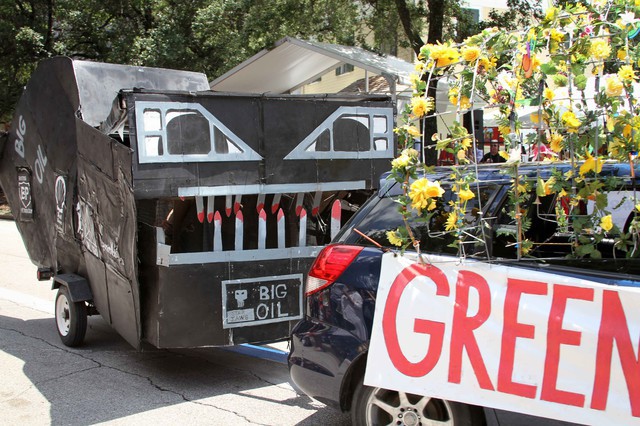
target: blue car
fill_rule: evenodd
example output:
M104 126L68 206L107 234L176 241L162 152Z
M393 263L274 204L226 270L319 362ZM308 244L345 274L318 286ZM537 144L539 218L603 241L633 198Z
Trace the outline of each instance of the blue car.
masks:
M570 423L544 418L544 411L539 417L366 386L363 382L370 343L382 255L391 245L385 233L403 224L394 199L401 192L397 184L390 184L384 176L381 181L382 189L365 204L343 228L330 245L324 248L311 268L305 289L306 303L305 316L292 331L289 364L292 381L303 392L315 399L345 412L350 412L353 424L372 425L386 424L409 425L502 425L506 424L559 425ZM567 259L567 235L560 230L557 221L547 220L556 213L558 201L554 195L539 198L534 195L530 201L529 218L532 222L526 236L533 240L553 243L536 246L533 253L538 259L518 262L518 266L531 269L532 274L541 267L539 258L545 258L544 271L593 280L608 284L640 285L640 263L637 259L627 259L603 240L598 246L603 258L598 262L583 258ZM513 261L516 256L515 245L509 239L508 229L512 220L507 202L511 178L495 168L482 168L479 189L468 207L469 212L476 208L471 203L481 202L487 229L484 245L465 240L467 256L483 259L489 256L497 263ZM414 222L411 227L420 240L422 249L428 253L457 255L457 248L451 246L452 234L433 232L439 225L437 211L429 225L432 232L427 232L425 223ZM634 218L633 207L623 206L624 214L616 219L621 230ZM451 173L449 168L435 171L429 178L440 181L445 187ZM605 167L602 174L629 175L628 166ZM624 197L626 188L617 188L609 197ZM520 171L533 177L540 171ZM448 209L445 201L440 208ZM583 209L589 209L588 203L584 203Z

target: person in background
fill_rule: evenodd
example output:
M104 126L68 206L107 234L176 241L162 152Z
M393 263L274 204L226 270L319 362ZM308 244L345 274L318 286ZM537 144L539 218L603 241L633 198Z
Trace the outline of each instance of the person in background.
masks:
M490 151L482 157L480 163L501 163L506 162L506 159L499 154L499 142L496 140L491 140L490 145Z

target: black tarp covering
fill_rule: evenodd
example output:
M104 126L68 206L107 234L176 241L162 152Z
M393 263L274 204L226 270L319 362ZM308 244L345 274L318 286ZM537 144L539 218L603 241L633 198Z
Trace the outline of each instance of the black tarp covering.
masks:
M60 273L75 273L88 279L97 311L136 349L144 340L158 347L188 347L269 341L288 337L293 321L286 315L302 301L302 279L320 246L330 240L331 203L358 204L375 185L393 156L392 103L387 97L287 96L237 95L208 92L206 76L196 73L74 61L60 57L41 62L23 93L0 159L0 180L33 263ZM218 214L223 211L219 229L196 208L205 202ZM264 233L260 238L260 203L280 207L263 215ZM244 196L229 213L229 198ZM309 215L307 227L299 214L302 206ZM176 228L169 232L166 224L171 214ZM213 251L221 230L221 246ZM277 321L271 321L275 312L282 314ZM257 317L252 325L245 316ZM248 313L251 302L258 308Z
M207 84L204 75L146 68L72 61L68 58L56 57L42 62L32 76L19 102L0 161L0 180L31 259L37 266L50 268L58 273L75 273L88 279L94 298L93 302L103 317L133 346L139 347L141 335L137 273L136 222L132 175L132 150L93 128L100 114L106 118L117 93L123 87L146 87L158 89L202 90ZM89 118L92 122L88 123L81 118Z

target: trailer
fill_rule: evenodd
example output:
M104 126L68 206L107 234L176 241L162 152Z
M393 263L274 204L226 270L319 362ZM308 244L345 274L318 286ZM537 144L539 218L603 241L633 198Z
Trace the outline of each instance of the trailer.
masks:
M54 320L63 343L71 347L83 343L89 315L98 314L136 349L147 343L159 348L205 347L287 339L292 327L302 316L303 283L310 264L318 252L371 193L395 153L393 129L394 107L388 96L311 96L219 93L210 91L207 77L202 73L81 61L59 56L41 62L24 90L7 136L0 140L0 181L33 264L37 265L39 280L50 280L57 291Z

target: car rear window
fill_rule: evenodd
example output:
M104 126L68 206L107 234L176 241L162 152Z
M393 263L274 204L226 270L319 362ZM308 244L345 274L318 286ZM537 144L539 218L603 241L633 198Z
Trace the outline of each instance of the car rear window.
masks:
M387 236L387 231L392 231L404 226L403 221L398 209L397 196L378 196L367 205L363 207L364 211L359 214L355 221L346 226L340 239L344 242L369 246L377 244L386 247L393 247ZM458 255L457 235L446 230L446 221L451 209L452 193L444 186L446 192L436 208L428 222L418 219L415 214L409 223L413 233L420 242L421 250L428 253ZM466 255L482 256L486 246L480 219L480 206L489 205L500 189L500 185L484 185L475 191L476 197L470 200L467 205L465 233L461 237L460 241L462 249ZM366 235L367 239L355 232L354 228Z

